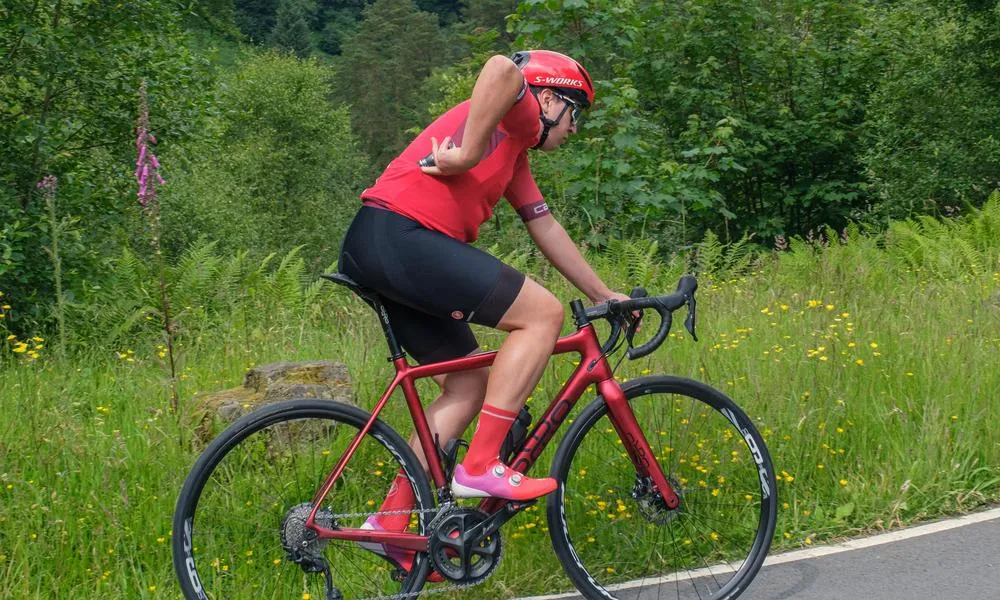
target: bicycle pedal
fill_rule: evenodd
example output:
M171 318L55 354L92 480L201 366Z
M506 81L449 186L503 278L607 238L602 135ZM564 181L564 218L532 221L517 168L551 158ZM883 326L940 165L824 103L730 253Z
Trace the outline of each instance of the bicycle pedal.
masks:
M508 501L506 504L506 508L511 512L517 512L529 507L537 503L537 499L526 501Z

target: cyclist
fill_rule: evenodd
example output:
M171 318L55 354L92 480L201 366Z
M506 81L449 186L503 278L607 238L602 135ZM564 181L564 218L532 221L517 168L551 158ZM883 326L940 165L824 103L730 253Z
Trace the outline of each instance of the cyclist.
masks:
M522 404L539 380L563 325L564 305L543 286L470 244L502 195L518 211L532 238L550 262L592 302L629 298L606 287L549 210L528 166L528 148L551 152L563 144L576 129L580 113L594 102L593 83L584 68L570 57L552 51L534 50L489 58L478 76L471 97L434 120L386 169L374 184L362 193L363 204L345 236L339 264L341 272L381 294L401 345L420 363L453 359L480 351L469 322L509 332L492 367L435 377L442 394L425 409L431 431L443 441L459 437L478 413L479 420L464 461L455 468L451 489L456 497L495 497L523 501L538 498L557 489L553 478L529 478L500 462L499 449ZM370 529L404 531L415 501L410 484L401 469L379 511L401 513L373 516L363 526ZM377 544L363 544L408 571L414 553ZM415 434L409 442L426 469L426 460Z

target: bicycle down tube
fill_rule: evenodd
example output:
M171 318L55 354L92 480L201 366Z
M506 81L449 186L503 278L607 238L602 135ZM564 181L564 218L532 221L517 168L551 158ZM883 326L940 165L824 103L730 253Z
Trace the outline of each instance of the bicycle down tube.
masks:
M608 404L611 421L639 474L650 477L669 508L677 507L678 499L654 456L601 349L592 323L587 323L574 332L557 340L551 356L575 352L581 357L578 366L532 429L523 447L515 456L510 466L525 474L538 458L572 409L590 385L594 385ZM425 551L427 547L427 537L409 533L381 532L357 529L329 529L316 524L315 518L320 506L397 387L401 386L436 489L445 488L449 485L415 385L415 380L453 372L492 366L498 352L492 351L440 362L412 367L403 356L393 360L397 374L372 411L368 422L359 432L312 500L312 510L306 522L307 527L316 531L320 538L392 544L402 548ZM486 498L479 507L491 515L508 501L496 498Z

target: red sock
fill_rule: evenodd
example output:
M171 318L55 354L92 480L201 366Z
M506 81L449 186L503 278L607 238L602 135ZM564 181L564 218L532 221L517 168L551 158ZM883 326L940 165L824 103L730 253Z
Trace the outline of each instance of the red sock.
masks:
M487 404L483 408L467 454L462 464L469 475L479 475L485 472L499 457L499 452L505 437L516 417L516 413L512 412Z
M400 469L395 478L383 503L378 512L391 511L412 510L416 504L415 496L409 481L403 469ZM411 513L403 513L391 515L381 515L376 518L377 524L386 530L400 532L406 529L410 521Z

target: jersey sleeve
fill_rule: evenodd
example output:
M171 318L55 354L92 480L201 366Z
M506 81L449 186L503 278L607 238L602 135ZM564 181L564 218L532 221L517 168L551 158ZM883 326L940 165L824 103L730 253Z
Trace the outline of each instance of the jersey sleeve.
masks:
M518 156L515 166L513 177L505 191L504 196L525 222L545 215L550 213L549 209L533 178L527 158L527 151L522 151Z
M539 118L540 110L537 100L525 84L520 95L501 121L502 128L512 137L530 140L535 140L540 133L541 125Z

